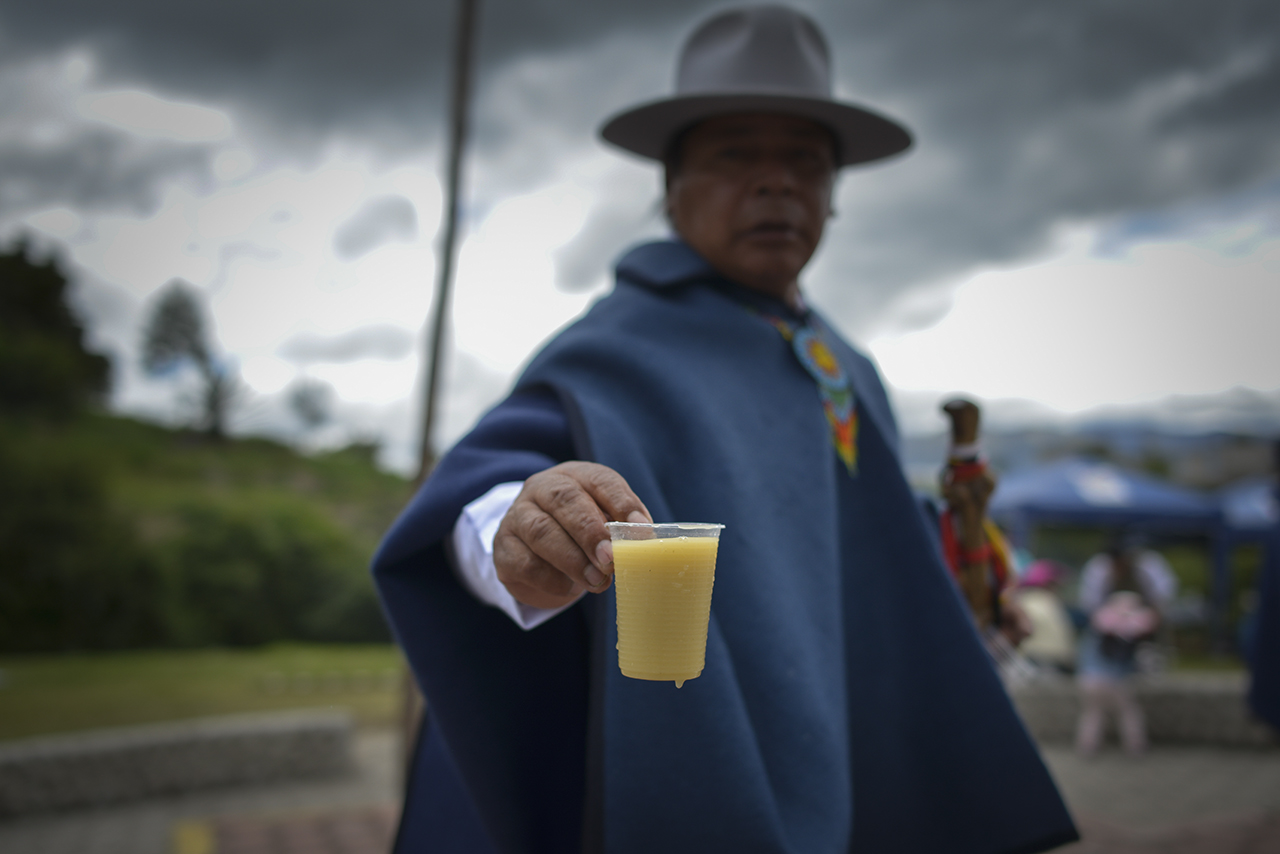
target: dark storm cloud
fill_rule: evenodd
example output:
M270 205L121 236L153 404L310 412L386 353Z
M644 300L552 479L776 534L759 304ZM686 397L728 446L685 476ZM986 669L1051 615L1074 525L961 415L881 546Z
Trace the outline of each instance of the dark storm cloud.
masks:
M876 84L866 92L910 124L918 137L917 150L898 163L846 176L840 197L841 219L834 224L822 264L822 294L856 332L871 333L890 302L915 283L948 283L973 268L1016 261L1044 249L1056 225L1120 218L1231 195L1280 174L1280 112L1256 99L1255 92L1269 85L1280 40L1280 5L1260 3L1091 3L1057 4L915 2L865 17L866 3L833 10L831 30L850 32L875 19L891 34L879 47L863 41L871 56L848 50L847 78ZM938 288L938 301L907 322L917 324L945 310L945 289Z
M69 139L37 145L0 142L0 217L64 205L82 211L128 210L136 214L151 212L158 202L158 192L163 185L178 180L202 182L208 178L208 154L200 148L161 144L140 144L123 134L102 130L88 130Z
M1280 5L1268 0L1090 0L1054 4L1001 0L815 0L799 5L813 12L831 39L840 93L906 121L918 139L916 150L898 162L851 172L842 182L837 219L810 280L814 293L854 334L872 334L894 311L898 323L918 323L944 310L947 287L969 270L1026 258L1043 249L1062 223L1117 220L1244 191L1280 176L1280 113L1274 105L1280 80ZM438 144L454 3L415 0L279 2L232 0L218 4L0 0L0 28L11 62L79 46L96 54L103 79L228 108L239 119L263 127L281 149L300 157L334 134L377 146L393 155ZM503 194L535 186L567 162L597 152L591 136L600 119L622 106L665 93L681 36L718 3L666 0L627 4L572 0L484 0L468 191L481 210ZM654 192L632 204L601 203L577 239L560 253L562 282L571 287L590 282L622 244L627 222L653 202ZM634 179L605 176L601 193L639 195ZM903 308L915 288L914 315Z
M425 130L436 130L445 89L444 77L450 58L454 3L441 0L308 0L304 2L262 2L258 0L226 0L217 4L160 4L150 0L120 0L110 3L70 0L31 3L20 0L0 1L0 27L11 59L82 46L97 52L109 79L153 86L164 92L256 107L279 120L279 129L314 133L351 132L358 123L390 144L409 144ZM480 74L528 53L557 52L588 42L613 28L633 27L640 33L673 18L683 19L690 4L676 0L650 0L642 9L574 0L493 0L481 3Z
M84 212L124 210L139 215L155 210L162 187L178 181L199 187L208 181L211 150L205 145L141 138L99 122L87 122L75 114L75 89L67 82L68 63L64 57L23 62L0 62L0 221L61 205Z
M339 257L349 260L355 259L392 240L411 241L417 234L417 216L415 206L403 196L382 196L369 201L354 215L339 227L334 237L334 247Z
M278 349L281 357L299 364L308 364L322 362L334 363L349 362L365 359L397 360L409 355L413 346L413 336L402 328L384 324L377 324L358 328L336 336L322 336L314 334L302 334L289 339Z
M1099 232L1094 250L1098 255L1116 257L1123 256L1132 244L1144 241L1166 241L1203 239L1226 224L1249 223L1243 228L1236 226L1214 244L1224 256L1242 257L1250 254L1264 242L1280 235L1280 178L1242 192L1233 194L1208 204L1181 206L1127 218Z

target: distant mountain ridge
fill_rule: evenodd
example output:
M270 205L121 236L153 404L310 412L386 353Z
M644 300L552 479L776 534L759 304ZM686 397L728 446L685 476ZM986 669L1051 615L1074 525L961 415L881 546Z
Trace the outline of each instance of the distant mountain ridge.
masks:
M1244 477L1270 474L1273 470L1273 446L1280 437L1280 389L1266 392L1239 387L1214 395L1174 396L1150 403L1102 407L1075 415L1061 414L1025 400L974 400L984 408L983 447L994 468L1008 471L1073 454L1109 461L1196 489L1215 489ZM944 421L936 409L949 396L909 394L894 395L904 421L904 461L914 486L931 490L948 447Z

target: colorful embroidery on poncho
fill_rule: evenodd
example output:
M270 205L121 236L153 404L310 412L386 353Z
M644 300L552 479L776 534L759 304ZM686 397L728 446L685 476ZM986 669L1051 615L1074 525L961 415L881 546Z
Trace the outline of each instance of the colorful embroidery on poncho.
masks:
M856 404L849 379L835 355L816 329L809 325L795 326L773 315L761 314L764 319L776 328L789 343L803 367L816 381L825 414L831 430L833 444L837 453L851 475L855 475L857 458L856 439L858 426Z

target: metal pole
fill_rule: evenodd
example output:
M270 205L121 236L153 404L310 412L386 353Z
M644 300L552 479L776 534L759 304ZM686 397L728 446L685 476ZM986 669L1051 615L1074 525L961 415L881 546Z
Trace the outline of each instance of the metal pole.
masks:
M432 469L434 462L431 440L437 415L441 359L452 284L462 163L468 123L472 61L478 0L459 0L455 36L450 118L450 128L443 226L439 248L439 261L434 303L426 341L429 364L425 392L425 412L422 426L420 464L417 480L420 484Z

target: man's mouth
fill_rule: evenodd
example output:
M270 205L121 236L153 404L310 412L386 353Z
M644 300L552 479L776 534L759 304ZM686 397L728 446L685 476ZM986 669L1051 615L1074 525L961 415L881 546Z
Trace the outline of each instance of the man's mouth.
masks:
M796 234L796 229L788 223L783 221L765 221L752 226L746 230L745 235L750 238L790 238Z

